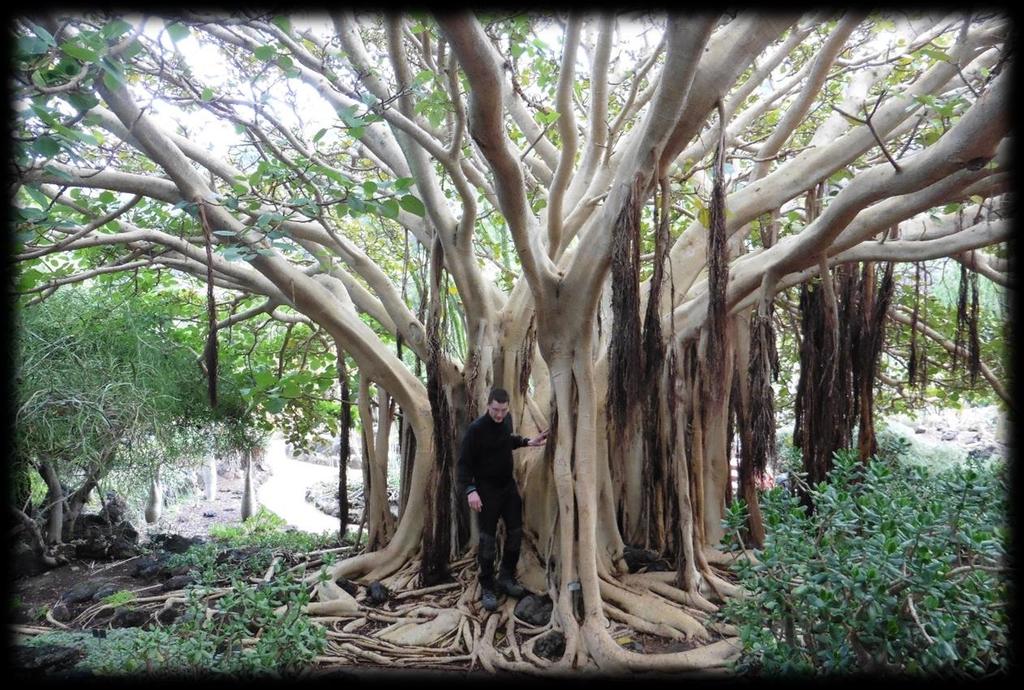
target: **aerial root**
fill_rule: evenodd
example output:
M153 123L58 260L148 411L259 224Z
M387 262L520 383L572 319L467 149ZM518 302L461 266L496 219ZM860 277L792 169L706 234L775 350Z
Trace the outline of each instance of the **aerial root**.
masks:
M489 672L510 671L551 676L586 674L596 670L664 671L721 668L740 651L735 627L711 620L718 607L697 592L687 592L675 586L675 573L645 573L604 578L599 582L605 620L577 622L571 604L552 591L556 606L545 625L531 625L514 617L515 600L506 598L497 612L487 613L479 603L480 588L471 556L452 564L453 581L412 589L420 572L415 562L393 569L383 582L396 593L384 604L374 606L361 596L358 600L331 579L321 580L321 572L307 572L306 580L313 598L304 610L327 631L326 651L314 660L318 666L380 665L395 668L481 668ZM634 633L650 634L672 641L709 641L714 633L730 638L683 652L649 655L622 648L624 637ZM152 618L188 601L179 590L133 600L132 605L150 613ZM541 658L536 649L537 641L556 628L565 637L565 650L560 660ZM722 597L742 591L703 564L700 583ZM232 591L230 587L200 589L208 618L216 615L215 601ZM85 627L114 606L98 602L79 614L73 623ZM268 582L281 563L276 558L263 577L249 578L255 583ZM262 630L243 641L243 648L257 644ZM51 612L47 620L54 628L67 629L72 627L54 620ZM136 590L142 595L153 587ZM616 621L609 630L606 620Z
M625 588L601 581L600 586L601 597L604 601L613 603L624 612L642 617L653 625L662 624L680 631L685 637L705 641L710 639L710 635L702 624L692 616L656 596L647 596L635 594Z

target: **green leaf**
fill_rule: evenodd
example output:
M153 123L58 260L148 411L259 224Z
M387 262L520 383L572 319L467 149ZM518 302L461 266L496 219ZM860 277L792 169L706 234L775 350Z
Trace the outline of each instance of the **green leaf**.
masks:
M30 186L26 186L22 188L40 207L45 208L50 205L50 199L37 188Z
M201 97L202 102L208 102L212 100L214 93L211 87L205 87L202 92Z
M70 56L83 62L90 63L94 62L99 59L99 55L97 51L84 47L73 42L69 41L60 45L60 50Z
M91 92L72 92L67 95L68 101L80 112L89 110L97 105L99 101Z
M47 45L52 47L56 45L54 38L47 30L35 23L30 21L26 21L29 27L35 35Z
M67 172L52 165L47 165L42 169L46 172L68 182L72 182L75 180L74 176Z
M292 69L294 67L294 63L291 57L287 55L282 54L277 57L277 62L278 66L287 71Z
M325 128L321 128L313 137L313 142L316 143L321 140L328 130Z
M927 48L922 48L920 52L925 55L932 58L937 61L953 62L950 56L946 53L938 49L926 47Z
M113 90L117 89L125 84L121 64L115 60L105 57L100 60L100 64L104 71L103 80L108 89Z
M277 26L285 33L290 35L292 31L291 27L291 23L289 18L285 16L277 16L270 21Z
M126 33L132 29L132 25L121 19L117 19L105 25L101 31L101 35L108 40L114 40Z
M98 197L101 202L106 203L111 203L116 201L116 195L112 192L108 190L104 190Z
M372 196L377 190L377 184L370 180L366 180L362 186L364 191L367 196Z
M397 219L400 212L399 202L396 202L394 199L390 198L382 201L378 205L382 214L386 217L392 219Z
M272 59L276 53L276 49L272 46L264 45L256 48L253 52L254 56L259 60L264 61L268 61Z
M167 26L167 32L172 41L176 43L187 38L190 34L189 28L178 22L176 22Z
M268 412L272 414L278 414L283 411L287 403L287 399L276 397L268 397L266 400L264 405Z
M130 60L143 51L143 46L137 39L132 41L124 50L120 55L126 60Z
M415 196L409 194L402 196L399 202L402 208L408 212L421 217L425 216L426 211L423 202Z
M50 158L58 154L62 148L61 144L54 138L46 135L42 135L33 144L32 149L46 158Z
M44 54L49 51L49 47L45 41L36 37L28 36L19 36L16 43L16 52L21 55L30 56Z

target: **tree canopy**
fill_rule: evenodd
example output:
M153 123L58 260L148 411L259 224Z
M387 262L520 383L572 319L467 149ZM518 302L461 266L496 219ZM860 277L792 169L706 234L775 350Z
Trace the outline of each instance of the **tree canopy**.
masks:
M516 469L527 511L523 580L552 596L567 650L555 667L684 668L719 664L730 652L726 641L653 659L622 650L609 635L607 622L711 641L702 612L737 589L716 572L734 435L742 445L740 475L755 538L760 529L752 478L772 462L776 408L793 409L807 469L825 472L837 447L855 443L870 456L876 387L884 404L995 394L1007 403L1003 303L1009 268L1009 20L991 11L861 13L820 10L808 13L380 14L340 11L329 14L25 15L14 25L16 291L30 310L67 285L85 282L177 290L193 321L182 325L214 382L263 343L266 331L280 338L280 357L250 362L240 396L269 413L291 412L296 438L314 429L336 410L320 403L348 356L355 367L370 482L371 550L334 566L334 575L431 585L472 546L473 523L451 482L458 431L482 410L490 386L508 388L519 433L552 428L547 449L525 452ZM401 418L403 500L395 522L382 495L392 414ZM629 544L654 548L676 561L673 584L628 573L623 553ZM485 666L520 668L544 662L494 653L494 627L475 632ZM347 611L344 597L322 587L311 612ZM583 596L578 619L572 592L578 582Z

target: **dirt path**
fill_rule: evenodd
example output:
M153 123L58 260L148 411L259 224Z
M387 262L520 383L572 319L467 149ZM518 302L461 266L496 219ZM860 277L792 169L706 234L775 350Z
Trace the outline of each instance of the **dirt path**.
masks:
M295 528L305 531L319 533L326 531L337 531L339 520L324 513L306 501L306 491L313 483L329 480L337 480L338 472L336 468L299 461L288 456L283 438L275 435L268 444L264 457L264 464L269 468L270 475L256 493L259 503L282 518Z

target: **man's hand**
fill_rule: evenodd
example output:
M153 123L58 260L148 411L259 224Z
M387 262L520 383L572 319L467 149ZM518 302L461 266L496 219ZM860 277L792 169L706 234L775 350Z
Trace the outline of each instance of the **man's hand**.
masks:
M471 509L479 513L482 509L482 501L479 495L476 491L474 491L468 494L468 502Z
M528 446L536 447L537 446L541 446L545 444L548 436L549 430L545 430L545 431L538 435L528 440Z

